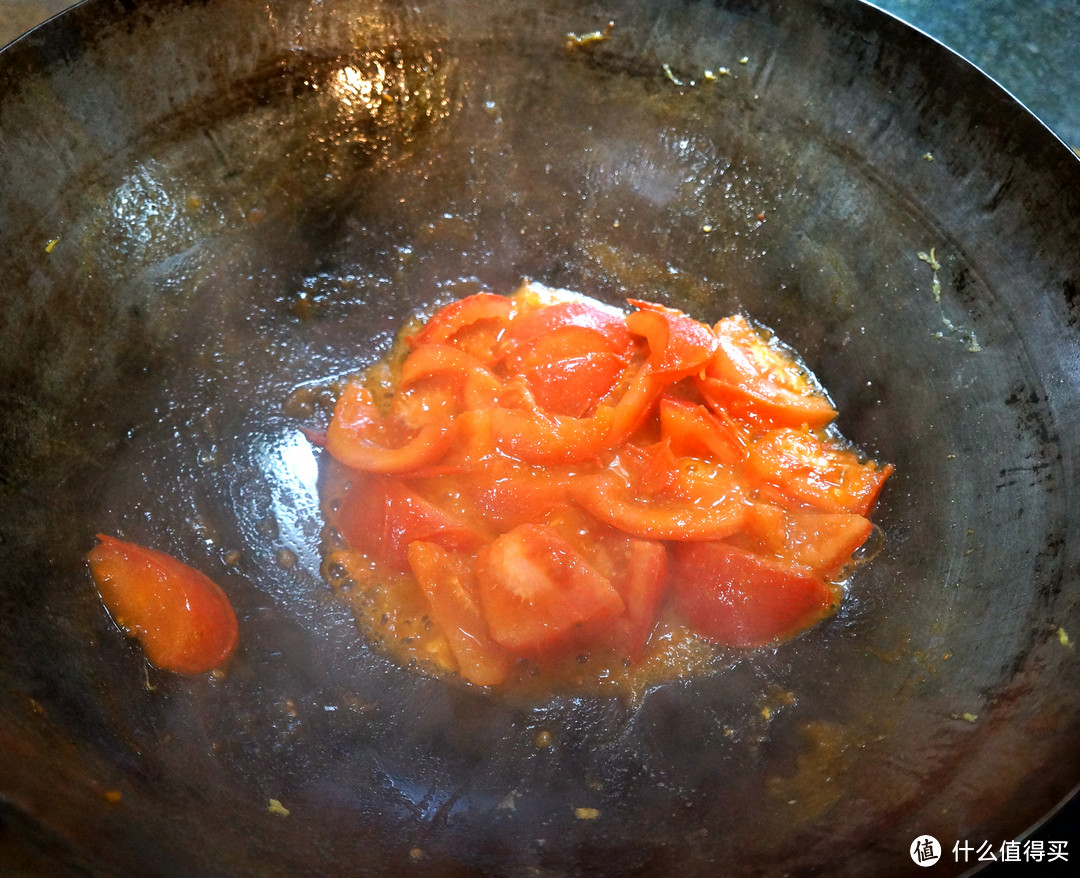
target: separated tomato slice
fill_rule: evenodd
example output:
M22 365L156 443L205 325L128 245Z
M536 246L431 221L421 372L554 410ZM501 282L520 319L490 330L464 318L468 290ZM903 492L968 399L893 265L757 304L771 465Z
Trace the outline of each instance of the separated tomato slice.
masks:
M543 525L524 524L500 536L477 555L476 569L479 602L493 640L514 653L539 656L571 638L585 625L615 618L625 610L625 604L611 582L594 568L551 528Z
M700 392L711 407L757 418L777 426L817 428L828 423L837 415L831 402L815 387L795 364L793 355L775 348L740 314L719 321L714 328L717 346L705 370L705 375L696 379Z
M654 374L662 376L670 382L701 372L717 347L717 340L711 328L679 311L658 304L635 300L629 300L638 310L627 316L626 325L631 332L646 339L649 349L648 362Z
M747 472L779 488L796 501L825 512L842 512L868 515L893 468L891 464L881 467L874 463L861 461L854 452L837 446L805 431L790 429L777 429L768 432L751 446L747 459Z
M677 609L686 624L702 637L724 645L740 647L760 647L784 641L812 626L830 613L834 600L833 593L819 577L763 558L745 550L718 542L678 543L671 546L672 588Z
M437 462L450 446L453 437L451 420L432 420L411 435L400 436L381 416L368 389L358 382L349 382L338 399L326 435L326 448L333 457L351 468L380 473L406 473Z
M461 676L472 683L482 686L497 685L505 680L513 665L513 658L492 640L478 603L471 556L451 551L435 543L415 541L408 545L408 563L428 603L432 620L445 637L458 664Z
M417 540L435 543L452 550L475 551L486 541L486 535L452 512L442 508L397 479L382 475L357 473L345 492L337 517L339 532L349 547L366 554L395 569L406 570L408 545Z
M187 674L200 674L218 667L230 656L238 643L238 624L234 610L222 589L204 574L165 553L99 533L99 544L87 555L90 569L103 602L114 620L124 631L138 639L148 660L159 669Z

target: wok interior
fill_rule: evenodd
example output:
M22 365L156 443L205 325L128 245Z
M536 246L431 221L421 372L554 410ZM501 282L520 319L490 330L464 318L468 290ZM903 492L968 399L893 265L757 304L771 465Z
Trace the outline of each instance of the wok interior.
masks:
M89 868L123 871L150 860L162 874L313 874L361 865L366 872L505 873L710 874L717 867L775 875L825 865L838 875L901 872L914 836L1014 838L1074 785L1078 703L1076 551L1066 537L1075 524L1075 299L1080 267L1067 227L1080 201L1080 174L1062 146L966 65L874 10L843 2L712 6L635 2L618 6L454 4L175 2L123 11L86 3L5 53L0 121L0 226L4 231L2 553L4 795ZM737 655L715 676L658 687L639 704L564 695L529 704L397 667L369 648L319 577L318 456L298 429L326 418L325 406L297 407L295 392L377 360L406 316L481 288L508 293L525 276L618 303L629 296L661 300L708 321L742 309L796 347L834 395L845 435L898 469L875 516L887 533L886 551L856 577L840 616L774 652ZM104 614L82 561L97 531L115 532L176 554L216 577L238 607L242 646L224 678L183 679L152 671ZM568 32L606 37L567 46Z

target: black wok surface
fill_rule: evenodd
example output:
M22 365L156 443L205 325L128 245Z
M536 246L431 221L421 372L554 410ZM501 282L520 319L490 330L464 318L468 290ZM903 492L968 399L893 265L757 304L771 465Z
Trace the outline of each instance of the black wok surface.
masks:
M749 3L278 3L165 1L81 5L0 55L0 395L4 413L0 467L0 794L70 874L241 875L396 874L921 874L907 853L916 835L999 843L1025 832L1080 781L1077 426L1080 163L1064 145L971 66L877 10L844 0ZM712 676L656 688L639 705L568 695L527 703L400 669L368 647L318 575L317 458L297 429L325 415L296 392L378 358L405 315L484 286L506 292L525 275L616 301L628 295L664 300L707 320L743 308L799 349L835 397L844 433L897 468L878 513L887 549L856 577L841 615L778 651L731 657ZM173 552L218 579L239 610L242 646L223 678L184 679L151 670L103 612L82 559L102 529ZM614 20L610 39L567 49L567 36L600 30ZM948 853L936 872L964 872Z

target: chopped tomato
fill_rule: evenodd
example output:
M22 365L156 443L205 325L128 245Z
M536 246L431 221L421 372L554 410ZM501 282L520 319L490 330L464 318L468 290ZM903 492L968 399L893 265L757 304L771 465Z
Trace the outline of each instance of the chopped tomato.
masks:
M539 405L549 412L581 418L591 413L602 398L610 391L627 364L625 358L614 352L611 341L595 330L577 325L566 325L558 328L525 344L518 345L506 359L505 366L510 372L521 374Z
M790 429L771 430L750 447L746 468L749 473L777 487L796 501L826 512L843 512L867 515L873 507L883 486L893 469L891 465L880 467L872 462L862 462L854 452L837 446L805 431Z
M691 459L680 459L675 490L648 497L642 496L632 483L610 469L593 475L583 475L572 484L571 495L574 500L599 519L631 535L648 539L675 540L716 540L732 535L741 528L748 509L744 486L730 470Z
M552 333L570 326L587 329L606 339L608 351L625 356L634 341L627 327L624 314L615 309L606 307L583 298L573 298L569 300L534 308L516 316L501 342L500 349L506 356L521 348L526 349Z
M138 639L148 660L159 669L187 674L200 674L218 667L231 655L238 642L238 624L234 610L222 589L204 574L165 553L99 533L99 544L87 555L91 572L103 602L114 620L124 631Z
M545 520L552 511L566 502L572 473L551 467L531 466L505 457L496 457L488 460L483 467L474 470L466 481L471 495L487 519L501 530L508 530L519 524Z
M744 460L746 439L727 413L722 411L715 413L706 407L686 400L665 396L660 400L659 411L662 436L669 438L673 452L681 456L703 457L730 464L740 463Z
M828 615L833 603L833 593L819 577L766 559L741 549L718 542L675 543L672 548L672 587L678 609L693 630L707 638L728 646L759 647L781 642L809 627Z
M700 372L709 360L717 346L717 340L710 327L691 318L679 311L658 304L635 300L630 302L639 309L626 317L626 325L633 334L645 337L649 347L648 363L654 373L672 381Z
M346 386L338 400L326 434L326 447L332 456L351 468L380 473L405 473L436 462L450 446L453 438L452 421L430 421L413 435L400 436L383 420L368 389L357 382L351 382Z
M444 376L449 378L454 388L462 398L462 405L466 408L478 408L496 404L502 385L498 377L487 368L483 362L467 352L450 345L432 343L416 347L402 363L399 389L406 389L431 376Z
M601 407L589 418L577 418L544 412L538 408L524 409L493 408L486 412L491 437L499 449L526 463L551 464L582 462L593 459L608 446L613 419L611 410Z
M480 604L493 640L517 654L539 655L571 637L585 624L616 617L625 610L624 602L609 580L598 572L552 529L543 525L526 524L519 526L497 538L477 555L476 572Z
M611 622L610 642L627 653L633 661L639 658L657 624L661 605L668 583L667 551L662 542L634 539L627 542L622 568L622 574L614 579L614 584L626 607L625 613Z
M496 685L506 679L513 665L512 657L492 640L477 599L471 556L449 551L436 543L414 541L408 545L408 563L427 600L432 619L446 638L461 674L466 680L481 686Z
M766 503L754 503L745 528L747 546L759 554L772 556L784 563L827 578L835 576L850 562L854 554L868 539L873 529L873 522L861 515L850 513L831 513L812 510L785 509Z
M475 294L448 304L437 311L425 324L424 328L410 340L414 347L429 343L444 344L453 344L464 350L482 358L488 357L513 310L512 302L505 297L484 292Z
M792 355L783 352L772 345L740 314L719 321L714 328L718 344L705 370L705 375L697 379L701 394L712 407L748 414L778 426L819 428L829 422L837 415L831 403L809 380L797 366Z
M426 499L399 480L383 475L357 473L346 491L337 516L338 528L347 545L397 569L406 570L408 545L418 540L436 543L452 550L475 551L486 541L486 537L457 516Z

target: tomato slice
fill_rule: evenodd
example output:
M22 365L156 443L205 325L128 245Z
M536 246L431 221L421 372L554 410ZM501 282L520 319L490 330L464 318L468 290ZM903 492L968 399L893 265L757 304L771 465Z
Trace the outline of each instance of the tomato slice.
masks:
M711 328L679 311L658 304L635 300L630 300L637 310L626 317L626 325L633 334L645 337L649 347L648 362L654 373L672 381L695 374L703 370L717 346L717 340Z
M428 603L432 620L446 638L452 654L458 663L461 677L481 687L497 685L506 679L513 665L513 658L492 640L478 602L471 556L449 551L436 543L414 541L408 545L408 563Z
M834 600L833 593L819 577L720 542L676 543L671 547L672 588L676 606L686 624L701 636L724 645L740 647L760 647L784 641L809 628L829 614Z
M751 446L747 460L747 472L779 488L794 500L825 512L842 512L868 515L893 469L891 464L880 467L874 462L862 462L854 452L837 446L805 431L790 429L777 429L768 432Z
M624 651L632 661L638 660L643 652L658 621L660 608L667 589L668 579L667 549L658 541L633 539L628 541L624 556L622 574L612 580L626 607L625 613L612 621L608 639L618 648Z
M573 474L563 469L527 465L501 456L494 456L482 466L474 469L464 478L468 491L487 519L500 530L509 530L520 524L545 520L552 511L566 502Z
M399 391L408 389L426 378L436 376L448 378L460 396L462 406L467 409L481 408L496 404L502 387L502 382L480 359L452 345L432 343L416 347L406 358L402 364L398 387Z
M568 300L523 311L512 320L502 341L501 347L503 354L509 356L519 349L526 349L535 344L541 339L567 327L576 327L589 330L606 340L606 350L619 355L626 355L633 343L633 337L627 328L625 315L616 309L607 307L583 297L575 297Z
M748 505L742 482L730 469L686 458L680 460L676 489L650 497L642 495L632 482L610 469L591 475L581 475L571 486L571 497L598 519L635 537L665 540L720 540L739 531L747 515Z
M776 426L803 427L815 428L823 426L835 418L836 412L828 398L815 387L798 367L793 354L771 344L740 314L719 321L714 328L717 346L705 370L705 375L696 379L702 395L711 407L749 415Z
M405 473L437 462L450 446L453 438L452 420L431 420L412 435L401 437L381 416L368 389L358 382L350 382L345 388L338 400L326 433L326 448L333 457L351 468L380 473Z
M851 561L854 554L867 541L873 530L873 523L864 516L851 513L830 513L811 510L786 509L765 503L755 503L745 526L745 546L758 554L772 556L786 565L803 569L828 579L837 575Z
M397 570L408 570L407 553L409 544L417 540L435 543L452 550L475 551L486 542L486 536L457 516L430 501L399 480L385 475L357 473L346 490L337 517L338 528L347 545Z
M114 620L123 630L137 639L151 664L164 670L188 674L200 674L221 666L238 644L238 624L234 610L222 589L204 574L165 553L98 533L99 544L88 554L90 570L103 602Z
M581 356L538 363L527 368L523 373L530 389L539 405L549 412L579 418L592 414L601 400L609 393L626 365L621 358L611 353L591 352Z
M625 610L625 604L611 582L594 568L551 528L544 525L524 524L498 537L477 555L476 570L480 606L492 637L497 643L517 654L540 655L572 637L583 625L617 617Z
M491 356L497 339L504 329L513 309L511 300L503 296L482 292L455 301L439 309L425 324L422 330L409 341L415 347L430 343L454 345L486 361Z
M713 413L707 407L685 400L666 396L660 399L659 407L661 434L670 441L673 452L680 456L704 457L728 464L738 464L744 460L746 452L746 438L725 411Z
M576 463L594 459L608 446L613 418L610 408L601 407L589 418L577 418L544 412L538 408L492 408L485 413L491 438L500 450L524 462L536 464Z

